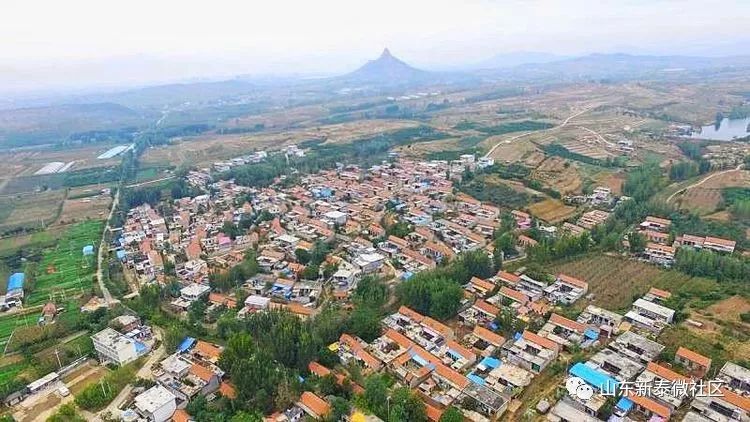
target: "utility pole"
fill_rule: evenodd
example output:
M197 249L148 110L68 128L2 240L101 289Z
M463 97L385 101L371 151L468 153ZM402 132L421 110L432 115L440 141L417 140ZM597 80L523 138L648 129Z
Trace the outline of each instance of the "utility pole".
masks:
M61 362L59 356L59 351L56 347L55 352L54 352L58 362L59 368L60 370L62 367Z

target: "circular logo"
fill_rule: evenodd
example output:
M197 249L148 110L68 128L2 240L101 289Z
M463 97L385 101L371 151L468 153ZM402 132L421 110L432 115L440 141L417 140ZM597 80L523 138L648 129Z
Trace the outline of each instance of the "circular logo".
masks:
M594 392L593 388L584 382L581 378L577 377L571 377L566 380L565 387L569 394L582 400L588 400L593 396Z

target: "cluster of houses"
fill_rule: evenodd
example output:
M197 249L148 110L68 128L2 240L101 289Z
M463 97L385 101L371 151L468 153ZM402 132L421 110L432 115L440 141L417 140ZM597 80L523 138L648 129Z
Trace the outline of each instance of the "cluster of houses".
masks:
M700 250L708 250L713 252L730 254L734 252L736 247L736 241L710 236L697 236L688 234L676 235L670 245L672 221L667 219L652 216L648 216L639 226L639 233L644 236L647 242L642 255L650 262L665 266L670 266L674 263L676 252L679 247L689 247Z
M250 154L239 156L226 161L216 162L212 165L214 171L219 173L229 171L233 167L235 167L250 164L259 163L263 161L268 157L268 153L265 151L257 151Z
M243 187L230 180L213 182L209 173L190 172L189 182L207 193L174 201L165 216L147 204L130 210L114 246L120 259L143 283L164 282L167 266L181 284L180 296L170 303L175 309L187 310L196 299L239 310L238 317L281 307L303 318L314 317L324 290L330 291L334 300L345 300L363 277L371 274L403 281L423 270L434 268L462 252L479 249L492 254L492 235L502 225L500 209L453 190L451 174L461 173L454 166L474 168L493 164L467 156L456 162L400 160L363 169L353 165L302 176L293 186L275 185L275 189ZM675 312L664 305L670 293L653 288L624 315L590 305L573 320L553 309L572 305L588 296L589 285L583 280L563 274L539 281L528 274L501 271L488 279L473 278L464 286L465 298L457 319L448 325L403 306L382 321L382 336L369 343L347 333L329 347L343 362L361 365L363 373L386 371L423 396L429 419L437 421L446 406L457 406L470 421L490 421L509 410L518 416L518 397L539 373L574 350L591 351L589 359L566 367L568 373L592 385L599 395L588 401L568 395L539 409L552 421L597 420L610 392L603 390L602 381L629 382L643 378L672 377L668 364L659 361L664 347L651 339L673 321ZM159 413L179 415L184 404L197 394L210 396L227 384L220 369L202 355L207 343L196 342L165 359L157 371L158 384L134 402L133 417ZM243 304L232 294L221 294L209 288L209 274L225 272L246 259L250 248L261 272L240 283L246 294ZM616 415L649 415L668 419L680 404L648 397L625 396L616 404ZM322 419L331 409L327 400L307 391L293 407L275 416L273 420L298 420L304 415ZM710 366L705 357L681 347L674 362L689 370L692 376L705 377ZM576 235L603 223L610 214L597 209L584 213L576 224L564 223L562 230ZM640 227L650 244L666 245L669 221L650 217ZM680 236L677 244L721 250L717 239ZM507 314L537 328L509 333L497 324ZM533 227L531 215L515 209L511 214L519 231ZM340 382L347 376L313 362L308 370L317 375L334 374ZM590 201L600 205L612 202L611 191L597 189ZM117 343L128 337L116 332L101 336ZM518 248L534 244L535 240L520 235ZM238 233L225 233L227 224L241 228ZM313 273L306 261L317 255ZM707 411L695 410L690 412L705 416ZM392 230L402 224L409 230Z

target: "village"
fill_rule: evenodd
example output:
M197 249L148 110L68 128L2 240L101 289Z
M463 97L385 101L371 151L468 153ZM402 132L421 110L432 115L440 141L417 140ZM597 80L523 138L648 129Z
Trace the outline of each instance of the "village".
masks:
M111 249L139 287L165 283L168 278L179 281L179 296L166 304L174 313L186 315L201 301L206 316L216 309L238 309L236 318L280 309L306 320L315 318L322 308L333 303L347 305L361 280L368 277L385 280L391 290L423 271L435 270L471 250L495 256L493 236L505 223L517 235L511 253L499 255L511 261L538 242L524 233L533 226L545 237L578 236L605 222L610 212L629 198L615 198L603 187L585 200L593 205L573 224L545 225L519 209L508 213L453 190L452 176L483 163L470 157L455 162L398 160L364 169L353 165L303 176L292 187L256 188L240 186L229 180L214 181L210 171L191 171L185 179L204 194L174 200L167 208L143 204L129 210L123 227L115 228ZM458 409L465 419L480 422L510 417L514 421L531 412L552 421L643 420L665 421L680 413L685 421L750 420L750 370L728 361L720 368L712 367L711 359L681 346L671 361L663 360L664 345L655 340L660 332L675 322L675 311L667 306L671 293L653 287L624 314L587 304L574 320L563 315L573 305L581 305L591 298L587 281L564 274L526 274L522 266L513 272L501 269L487 278L472 277L464 287L457 315L441 322L401 304L381 321L381 335L369 343L348 332L328 346L342 365L356 364L364 374L386 373L422 397L429 420L438 421L448 407ZM198 396L235 398L237 394L229 376L218 366L223 346L189 336L150 369L155 385L117 404L120 420L192 420L184 407ZM646 247L631 258L669 267L678 247L701 248L718 254L734 252L735 243L718 238L683 235L669 239L669 220L648 216L630 235L646 237ZM91 337L100 362L122 366L152 352L152 331L135 316L127 316ZM593 396L581 398L564 385L557 386L556 400L542 399L530 410L518 399L543 371L554 368L590 386ZM275 421L298 421L305 415L322 420L332 411L328 399L306 390L295 405L266 418ZM638 394L621 386L635 383L699 383L699 391L682 395ZM219 287L215 276L251 259L259 269L233 292ZM339 383L352 383L346 369L328 367L313 361L307 369L312 377L334 376ZM348 420L379 420L376 416L353 410ZM719 394L701 394L709 381L719 383ZM34 383L34 392L57 380L53 377ZM502 326L520 321L519 330ZM12 301L14 289L9 285L7 302ZM21 275L10 280L15 287ZM364 388L353 383L355 393Z

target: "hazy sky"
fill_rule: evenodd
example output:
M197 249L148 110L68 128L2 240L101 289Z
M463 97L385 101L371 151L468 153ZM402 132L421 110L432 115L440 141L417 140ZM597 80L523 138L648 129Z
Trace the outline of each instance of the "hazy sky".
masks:
M498 53L517 51L539 51L572 54L621 51L649 53L697 54L712 50L714 44L728 46L749 40L750 0L707 1L703 0L518 0L492 1L470 0L301 0L200 1L188 0L2 0L0 14L0 83L26 85L35 80L104 83L149 81L245 73L340 72L356 66L388 46L394 54L414 64L430 68L444 68L480 61Z

